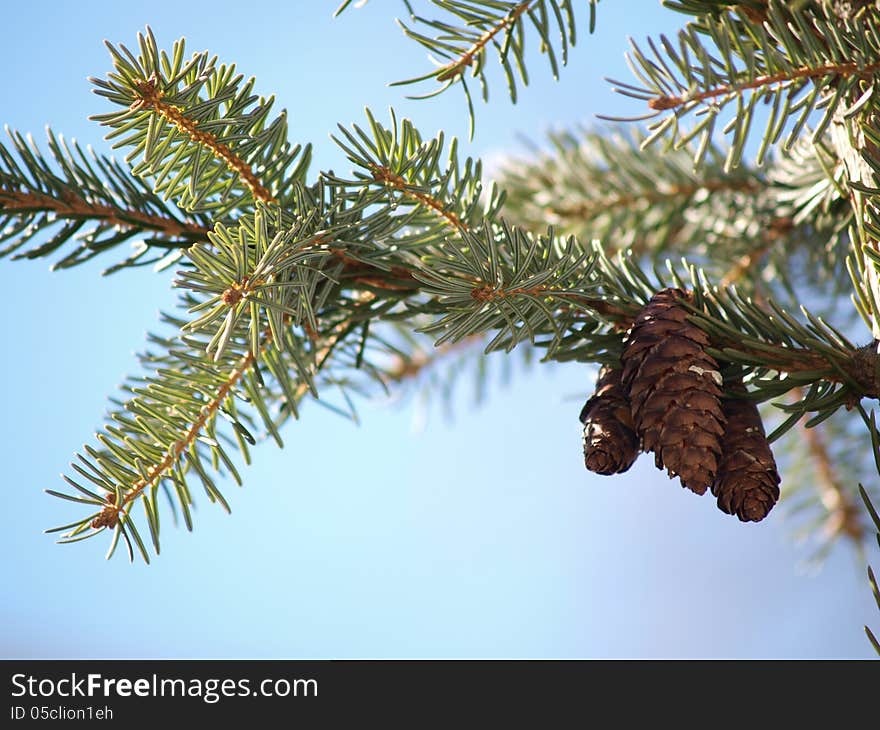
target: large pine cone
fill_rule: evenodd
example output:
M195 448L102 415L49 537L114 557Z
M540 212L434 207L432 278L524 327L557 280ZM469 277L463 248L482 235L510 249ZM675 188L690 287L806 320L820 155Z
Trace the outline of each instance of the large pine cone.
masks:
M722 457L715 481L712 485L712 492L717 498L719 508L726 513L735 515L742 521L760 521L766 516L778 500L780 478L773 455L766 437L761 418L755 403L745 398L727 398L722 401L723 410L727 420L726 432L722 442ZM747 391L741 381L728 388L732 392L745 395Z
M704 351L710 340L703 331L688 321L688 311L679 303L690 296L680 289L665 289L657 293L639 313L624 342L622 385L630 400L635 427L645 451L654 451L657 468L666 468L670 476L679 475L682 485L701 495L715 480L721 455L721 438L724 432L725 419L721 405L721 376L716 361Z
M620 384L621 370L603 367L599 374L595 393L585 404L580 414L580 420L583 424L583 449L586 468L598 474L607 475L625 472L632 466L639 453L639 441L634 429L630 405Z

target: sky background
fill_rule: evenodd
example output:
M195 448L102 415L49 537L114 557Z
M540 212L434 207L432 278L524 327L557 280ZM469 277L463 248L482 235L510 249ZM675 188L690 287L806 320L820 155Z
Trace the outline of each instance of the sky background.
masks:
M655 470L649 456L619 478L601 478L583 470L578 412L593 383L590 367L537 365L491 387L489 400L477 407L467 379L454 395L450 420L435 403L425 414L417 399L361 402L360 427L313 405L286 430L284 451L267 442L256 449L242 489L226 485L232 516L200 498L193 531L163 529L162 555L150 566L128 563L123 549L108 563L105 538L59 547L41 530L76 518L76 506L44 495L43 488L58 488L72 456L100 425L108 397L131 369L160 309L173 309L172 272L129 271L98 277L116 252L92 265L50 274L47 262L1 262L4 408L0 454L6 523L0 535L0 655L8 657L868 657L872 652L861 627L880 623L864 574L864 562L845 546L837 546L819 573L802 569L816 546L795 543L793 522L781 505L763 523L743 525ZM467 143L466 108L457 89L431 101L413 102L387 83L428 69L424 52L393 25L401 3L379 0L332 20L335 2L215 2L6 3L1 58L0 121L43 140L45 126L107 152L102 130L86 117L108 109L86 80L111 68L103 39L135 46L137 32L149 23L164 48L184 34L192 51L209 49L257 80L257 90L289 110L291 139L316 144L314 169L349 169L328 137L338 123L362 122L365 105L384 118L390 105L429 135L441 129L461 137L465 153L490 159L521 150L518 134L537 139L550 128L594 121L595 113L640 113L633 103L612 93L603 76L630 79L623 57L627 38L674 32L685 20L655 3L602 3L596 36L588 36L582 7L580 39L558 84L538 61L530 66L532 84L513 107L496 75L489 105L477 102L477 136Z

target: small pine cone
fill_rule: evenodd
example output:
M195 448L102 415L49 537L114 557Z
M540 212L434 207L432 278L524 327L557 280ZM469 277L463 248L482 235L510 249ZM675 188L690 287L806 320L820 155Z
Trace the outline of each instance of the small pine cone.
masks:
M654 452L656 467L667 469L670 476L679 476L683 486L702 495L715 480L721 453L721 438L724 432L725 419L721 406L721 376L716 361L704 351L710 340L705 333L687 319L688 311L679 304L690 296L680 289L665 289L657 293L639 313L624 342L622 385L630 400L634 423L644 450Z
M761 521L778 501L780 477L770 448L756 404L752 401L744 398L726 398L721 402L727 421L726 433L722 441L723 451L719 468L712 490L718 501L718 508L728 514L734 514L742 521ZM746 388L739 382L729 389L733 392L746 395Z
M607 475L626 472L632 465L639 454L639 440L635 434L629 402L624 393L620 383L621 370L603 367L599 374L595 393L585 404L580 414L580 420L583 424L583 449L586 468L598 474Z

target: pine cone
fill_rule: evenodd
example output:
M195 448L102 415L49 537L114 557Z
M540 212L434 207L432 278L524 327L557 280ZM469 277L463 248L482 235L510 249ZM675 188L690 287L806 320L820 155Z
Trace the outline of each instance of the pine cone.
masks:
M627 335L622 360L623 366L622 385L630 400L635 427L645 451L653 451L657 468L666 468L670 476L679 475L682 485L702 495L715 480L721 453L721 442L725 421L721 406L721 377L716 361L704 351L710 340L705 333L687 320L688 312L679 303L691 296L679 289L666 289L657 293L641 311Z
M620 383L621 370L604 367L600 371L595 393L585 404L580 414L580 420L583 424L583 445L585 466L588 470L604 475L626 472L632 465L639 454L639 441L634 430L630 406Z
M726 398L721 402L727 421L726 432L722 442L723 451L718 472L711 491L717 498L719 508L726 513L735 515L742 521L761 521L778 501L780 477L770 448L756 404L752 401L744 398ZM746 394L746 390L741 381L728 388L733 392Z

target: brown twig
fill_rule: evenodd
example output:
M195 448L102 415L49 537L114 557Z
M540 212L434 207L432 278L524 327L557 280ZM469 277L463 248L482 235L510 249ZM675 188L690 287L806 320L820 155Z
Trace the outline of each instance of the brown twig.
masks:
M471 293L471 297L477 301L484 302L488 302L499 299L504 299L517 296L529 296L536 297L544 295L550 296L554 294L552 287L541 285L529 288L520 288L506 289L498 288L486 283L472 289Z
M703 190L709 193L729 191L756 192L763 187L753 179L742 180L709 180L686 185L675 185L665 189L658 189L653 192L644 192L637 194L623 194L611 196L600 200L569 206L549 206L549 212L563 218L576 218L580 220L590 220L607 211L619 208L629 208L638 203L655 204L678 198L689 198Z
M467 336L458 341L445 343L437 347L432 351L418 349L410 357L396 356L392 364L383 374L386 381L397 383L417 378L426 370L454 354L476 346L485 340L485 336L481 334Z
M42 193L2 189L0 193L0 211L19 211L24 212L37 210L51 212L60 218L93 218L121 228L143 227L163 233L171 237L183 237L189 239L205 238L210 228L191 222L183 222L171 217L150 214L135 210L122 210L113 206L94 204L72 194L66 194L61 200Z
M468 230L468 225L453 211L447 209L442 202L426 193L413 189L404 178L394 173L387 168L379 165L371 165L375 180L402 192L407 196L425 206L439 216L456 229Z
M782 71L778 73L758 76L750 81L736 84L718 86L692 95L678 96L657 96L648 100L648 105L652 110L661 111L670 110L685 104L698 103L719 97L734 94L775 84L780 84L806 78L817 78L830 75L846 76L855 75L867 78L880 70L880 62L860 66L856 63L827 64L816 67L803 67L790 71Z
M522 288L506 289L495 287L487 283L480 283L471 290L471 297L480 302L489 302L499 299L503 299L518 295L537 296L550 296L572 302L561 306L560 311L566 311L576 306L588 309L594 313L599 314L613 324L620 331L624 331L630 327L638 312L638 306L626 308L615 305L608 301L570 292L563 292L555 291L552 286L541 285L529 288Z
M190 448L211 418L215 416L220 407L243 376L259 358L249 351L229 374L212 399L201 408L200 414L181 439L175 442L160 462L150 467L145 477L135 482L130 490L125 493L119 505L115 505L115 496L108 496L105 508L91 524L95 528L115 526L121 515L126 515L133 501L147 488L155 484L173 468L183 453ZM315 353L315 369L319 369L330 352L337 344L347 329L347 323L343 322L335 327L326 337ZM294 396L298 400L305 396L309 389L308 382L302 381L295 387ZM267 329L264 334L260 355L271 345L271 332Z
M481 53L492 39L503 30L515 24L522 14L528 11L536 0L526 0L525 2L521 2L504 18L497 25L483 33L471 47L457 59L442 67L436 78L440 83L455 78L464 73L465 68L472 66L476 57Z
M879 356L872 348L862 348L854 352L849 360L841 365L846 375L839 374L840 363L831 361L821 353L809 349L792 347L778 347L772 352L765 349L753 350L741 341L733 338L715 336L712 341L712 347L719 349L730 348L754 357L755 363L782 372L827 371L823 378L832 382L845 382L854 381L860 385L860 395L873 398L880 398L880 376L876 367ZM502 289L483 282L473 288L470 295L479 302L489 302L514 296L553 297L568 300L573 305L588 309L614 323L618 331L626 331L631 325L637 312L632 309L620 307L607 301L569 292L557 292L550 286L542 285L530 288Z
M844 535L860 545L865 535L865 528L862 518L861 511L841 483L835 472L827 447L817 428L806 428L803 423L799 423L799 429L804 438L816 468L816 485L822 505L829 514L822 528L829 539Z
M181 439L174 443L162 459L148 469L145 477L135 482L125 494L119 504L109 499L102 512L92 521L92 528L112 527L116 525L121 515L126 514L132 503L145 489L157 483L177 462L186 449L190 448L208 422L216 413L233 388L258 359L258 355L250 350L229 374L212 399L202 407L200 414ZM382 180L400 189L439 214L450 224L460 229L466 227L453 212L445 210L439 202L427 195L407 189L401 178L389 174ZM319 369L348 328L347 322L342 322L335 327L318 349L315 356L316 369ZM222 293L223 300L229 307L237 304L259 283L245 277L241 282L235 282ZM155 89L155 84L144 83L141 90L145 95L144 103L149 104L167 116L167 109L177 111L175 107L162 106L157 108L159 94ZM350 267L364 265L348 257L341 251L336 251L335 255L343 257L343 262ZM309 389L307 382L302 382L296 387L295 394L297 398L303 397ZM271 344L271 333L267 330L264 334L261 353ZM319 236L314 240L315 245L326 242L326 236ZM404 272L399 268L391 274L401 278ZM370 300L375 295L364 293L365 299ZM377 268L377 272L386 273Z
M260 183L259 179L246 162L239 157L226 145L218 140L214 134L197 129L198 121L186 117L178 107L162 101L163 93L158 87L159 77L155 74L148 79L138 82L136 85L141 97L131 105L132 109L148 108L154 111L197 144L204 146L225 163L230 171L236 173L251 192L255 200L266 203L273 202L273 198L269 190Z
M794 224L791 218L787 217L773 219L767 229L765 234L757 246L740 257L734 265L725 274L719 283L721 287L731 286L736 283L761 261L768 252L794 228Z
M351 257L342 249L331 248L330 253L338 259L343 265L342 275L356 284L360 284L368 287L394 291L409 291L418 285L411 270L401 266L392 266L387 270L374 266ZM388 281L386 277L390 277L396 281Z
M183 437L174 443L163 458L147 470L145 477L133 483L131 489L124 494L119 504L109 501L103 512L92 522L92 527L97 528L111 525L107 522L112 516L113 524L123 515L127 514L131 503L147 488L157 483L178 461L181 456L195 441L208 421L214 416L232 389L255 361L255 355L249 351L228 375L213 398L201 408L199 417L192 424Z

